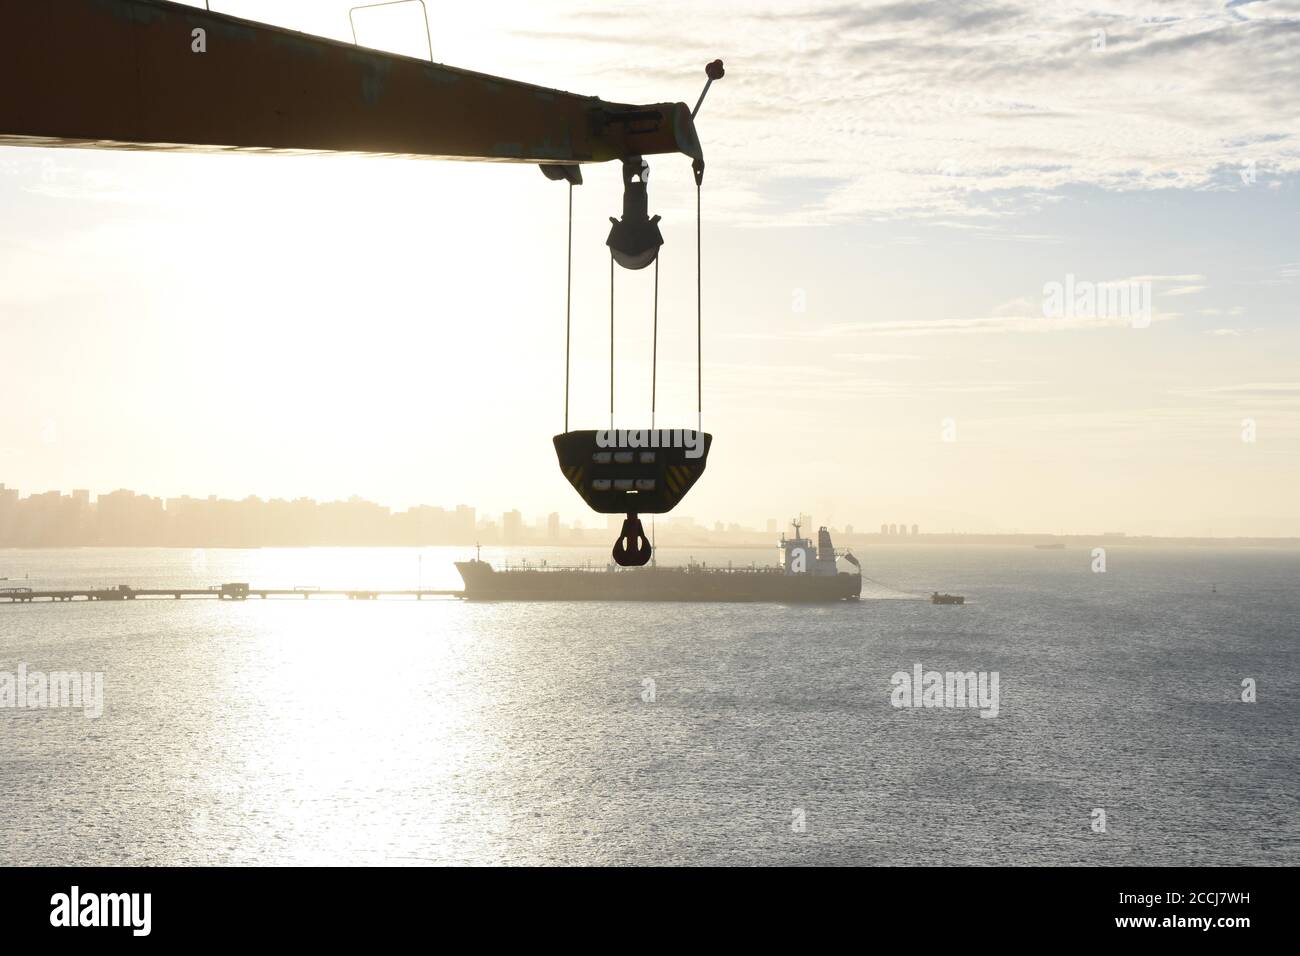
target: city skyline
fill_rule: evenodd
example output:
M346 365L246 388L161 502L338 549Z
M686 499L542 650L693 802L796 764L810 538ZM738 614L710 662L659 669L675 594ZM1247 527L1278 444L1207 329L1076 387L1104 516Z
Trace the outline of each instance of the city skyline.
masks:
M586 515L567 520L557 511L526 516L521 510L489 511L463 503L449 506L422 504L401 510L357 496L323 502L303 495L296 498L153 496L124 488L93 495L87 488L26 494L0 483L0 548L85 547L307 547L476 545L497 546L603 546L623 522L620 515ZM1299 539L1286 536L1134 536L1113 528L1065 533L1048 529L981 530L925 529L917 522L891 521L838 524L803 512L786 518L767 517L757 526L680 514L660 515L654 524L668 546L767 546L798 523L806 537L824 523L841 543L872 541L984 542L1072 538L1117 541L1238 541L1293 543Z
M0 482L0 547L76 545L145 546L375 545L472 544L588 544L605 541L608 532L620 528L622 516L596 515L565 520L555 511L527 519L519 509L489 514L463 502L450 507L422 504L401 511L354 495L342 500L320 501L308 497L272 498L250 495L235 500L215 495L160 497L123 489L93 495L89 489L22 494ZM695 539L708 534L775 535L799 522L805 534L812 531L813 516L801 514L789 520L765 519L765 530L719 521L705 524L688 515L663 515L658 522L668 533L683 532ZM842 530L851 535L855 529L851 523Z

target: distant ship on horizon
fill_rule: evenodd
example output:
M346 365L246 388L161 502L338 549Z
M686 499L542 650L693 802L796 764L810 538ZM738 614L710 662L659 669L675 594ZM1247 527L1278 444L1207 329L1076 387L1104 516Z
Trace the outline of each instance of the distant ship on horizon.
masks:
M827 527L819 527L817 544L802 536L799 522L795 521L793 537L780 537L781 566L721 567L693 562L683 566L619 567L611 562L603 568L527 564L498 571L477 556L474 560L454 563L465 585L463 596L465 600L712 602L823 603L859 600L862 581L860 562L850 551L836 553ZM853 571L839 570L839 558L854 567Z

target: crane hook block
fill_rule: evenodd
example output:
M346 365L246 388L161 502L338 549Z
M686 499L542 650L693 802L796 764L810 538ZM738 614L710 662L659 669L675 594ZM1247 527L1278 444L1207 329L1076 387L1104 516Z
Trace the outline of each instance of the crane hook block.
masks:
M670 512L704 473L713 437L709 433L688 429L612 429L599 431L570 431L555 436L553 442L562 473L591 509L602 514L635 513L662 514Z
M624 159L623 166L624 194L623 199L623 215L621 219L610 218L612 225L607 242L614 260L625 269L634 270L642 269L655 261L663 241L658 225L661 216L648 216L647 182L650 168L639 155Z
M634 512L626 515L619 537L612 550L612 555L617 565L625 567L640 567L648 563L652 553L652 547L644 532L642 522Z

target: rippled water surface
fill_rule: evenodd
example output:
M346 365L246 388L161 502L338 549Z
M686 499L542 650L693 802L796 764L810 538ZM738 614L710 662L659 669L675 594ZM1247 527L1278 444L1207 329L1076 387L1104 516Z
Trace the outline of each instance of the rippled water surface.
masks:
M1300 863L1300 711L1297 663L1300 551L1109 548L1107 574L1093 574L1088 551L898 545L866 552L866 572L905 591L938 589L967 594L967 607L939 607L872 585L864 593L885 599L807 609L775 605L479 604L438 601L157 601L0 607L0 669L103 671L105 713L0 708L1 862L10 864L373 863L1099 863L1103 864ZM0 575L34 586L207 584L240 580L268 587L456 587L455 550L323 550L205 551L147 550L0 551ZM889 678L920 663L927 670L998 671L1001 713L991 720L970 709L895 709ZM707 561L769 562L768 551L715 553ZM1258 703L1241 702L1243 678L1257 681ZM1093 808L1105 808L1107 833L1090 831ZM530 557L573 560L587 553L535 552Z

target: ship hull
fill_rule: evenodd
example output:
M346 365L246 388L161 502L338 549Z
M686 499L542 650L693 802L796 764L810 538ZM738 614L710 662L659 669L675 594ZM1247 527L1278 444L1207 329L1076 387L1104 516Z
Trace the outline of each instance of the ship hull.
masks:
M498 572L485 562L456 562L465 585L464 599L479 601L623 601L751 603L826 603L858 600L861 588L861 575L841 573L831 575L785 574L779 568L770 571L651 567L610 571L578 569L514 569Z

